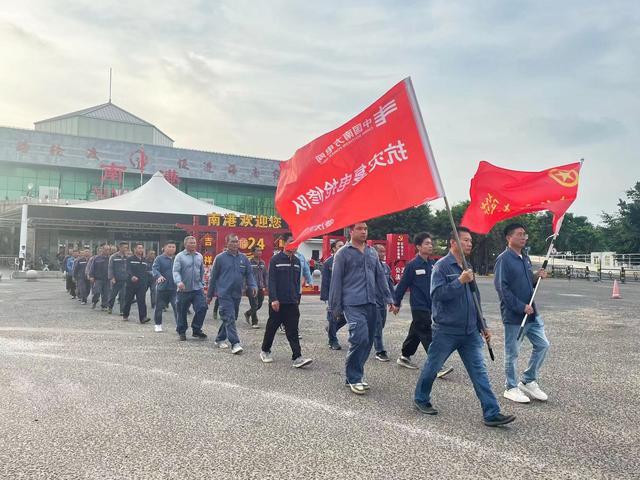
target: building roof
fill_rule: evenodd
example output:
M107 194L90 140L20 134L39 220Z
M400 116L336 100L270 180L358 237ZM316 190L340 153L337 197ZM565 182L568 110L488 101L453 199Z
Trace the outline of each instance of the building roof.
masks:
M81 110L58 116L35 122L35 125L47 122L76 117L85 117L111 121L115 122L146 126L154 128L172 141L175 141L159 129L154 125L138 117L110 102Z
M213 213L224 215L230 213L238 215L243 213L219 207L195 198L181 191L166 180L161 172L157 172L145 184L128 193L112 198L66 206L72 208L105 210L190 215L207 215Z

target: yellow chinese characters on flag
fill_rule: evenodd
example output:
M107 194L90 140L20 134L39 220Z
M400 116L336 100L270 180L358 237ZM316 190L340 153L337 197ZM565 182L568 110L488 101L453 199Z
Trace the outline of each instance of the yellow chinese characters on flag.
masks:
M482 202L479 207L483 211L485 215L493 215L496 210L501 213L510 213L510 204L506 203L502 207L498 208L501 203L496 197L489 193Z
M489 193L480 205L480 207L486 215L492 215L499 204L499 200Z

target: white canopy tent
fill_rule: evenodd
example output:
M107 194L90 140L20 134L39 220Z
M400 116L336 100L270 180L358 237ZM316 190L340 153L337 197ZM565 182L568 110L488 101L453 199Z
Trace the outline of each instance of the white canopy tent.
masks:
M162 173L158 171L146 183L132 191L117 197L67 206L67 208L74 208L139 212L191 215L207 215L213 213L222 215L229 214L241 215L243 213L219 207L197 199L181 191L166 180Z

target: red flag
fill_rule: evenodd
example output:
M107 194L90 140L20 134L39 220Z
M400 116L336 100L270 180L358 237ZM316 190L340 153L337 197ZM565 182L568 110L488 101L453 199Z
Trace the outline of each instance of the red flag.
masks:
M470 192L471 202L464 215L461 224L474 232L485 234L497 223L508 218L537 211L548 210L554 213L553 224L554 234L558 232L561 219L575 199L577 195L581 162L559 166L538 172L528 172L503 169L482 160L471 182Z
M141 176L144 172L145 166L146 166L148 162L148 158L144 150L144 146L141 145L140 152L139 166L141 174Z
M396 85L368 108L348 122L297 150L293 157L282 164L275 200L276 208L292 230L296 245L313 236L324 234L357 222L416 206L444 195L436 165L433 157L410 78L409 77Z

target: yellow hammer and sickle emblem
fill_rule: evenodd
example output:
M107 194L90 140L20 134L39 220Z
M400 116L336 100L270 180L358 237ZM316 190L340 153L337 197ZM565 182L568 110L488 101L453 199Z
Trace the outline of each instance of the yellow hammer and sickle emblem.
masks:
M579 176L577 169L566 170L558 169L554 168L549 171L548 175L555 181L561 185L565 187L573 187L578 184Z

